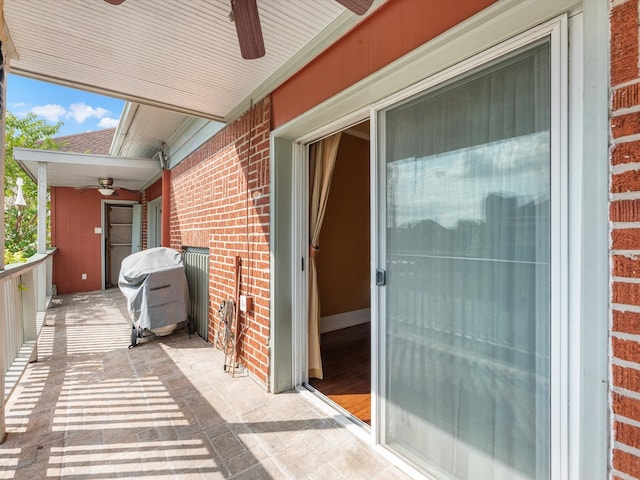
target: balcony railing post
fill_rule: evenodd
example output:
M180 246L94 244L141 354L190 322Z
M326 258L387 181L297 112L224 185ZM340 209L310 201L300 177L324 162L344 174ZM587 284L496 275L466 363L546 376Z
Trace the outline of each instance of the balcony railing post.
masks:
M0 43L0 137L3 141L0 144L0 193L0 212L5 212L4 198L5 156L5 144L4 140L5 136L6 112L6 86L5 71L9 64L5 40ZM6 350L5 339L6 335L5 320L5 296L4 289L5 281L0 278L0 445L6 438L5 409L5 381L6 367L5 362ZM4 270L4 254L5 234L4 213L0 216L0 246L2 246L2 255L0 255L0 271ZM4 37L4 32L0 32L0 36Z
M39 309L36 304L37 300L40 296L39 291L39 283L35 280L41 276L39 270L41 270L45 263L41 263L38 267L27 272L21 276L21 286L23 333L23 342L35 341L37 337L36 320L36 314ZM29 362L37 361L37 344L36 344L30 357Z
M46 262L36 267L35 272L35 283L34 288L37 293L36 298L36 311L46 311L47 284L47 266Z
M5 363L6 341L6 324L5 285L5 280L0 278L0 445L4 442L6 438L5 409L5 377L7 368Z

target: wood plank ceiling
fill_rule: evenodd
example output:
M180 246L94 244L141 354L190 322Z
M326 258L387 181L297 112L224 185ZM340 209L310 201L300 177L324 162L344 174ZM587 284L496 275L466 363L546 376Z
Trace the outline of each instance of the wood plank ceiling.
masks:
M362 19L332 0L258 0L266 51L264 58L249 61L241 58L234 25L229 20L230 4L229 0L128 0L118 7L101 0L4 0L5 20L16 55L11 61L11 72L114 96L140 103L227 122L244 109L252 98L263 95Z

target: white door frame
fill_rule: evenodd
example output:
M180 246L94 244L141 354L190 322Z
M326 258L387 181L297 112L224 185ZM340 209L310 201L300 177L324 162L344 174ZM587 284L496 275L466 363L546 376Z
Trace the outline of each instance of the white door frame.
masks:
M147 203L147 248L149 248L161 245L160 236L157 234L161 233L161 225L162 219L161 215L162 199L162 195L148 202ZM153 239L153 245L151 245L150 239Z
M293 235L293 258L300 258L305 270L299 269L297 261L293 274L292 284L293 312L293 357L294 385L308 384L307 352L308 286L308 270L306 266L309 264L309 211L308 203L309 191L309 145L337 132L345 130L354 125L370 119L370 108L359 110L308 135L297 140L294 145L293 166Z
M106 272L105 267L106 254L105 249L106 229L109 227L106 223L106 209L108 205L133 205L138 204L141 202L129 200L120 200L102 199L101 202L101 289L104 290L106 286L105 281Z
M273 251L291 253L289 280L272 285L271 316L272 335L287 334L282 314L290 312L295 333L291 338L291 387L306 382L306 326L298 320L306 317L306 274L298 266L307 259L307 240L296 237L296 232L305 232L306 198L300 195L301 185L306 185L307 174L300 165L306 165L306 144L346 127L351 112L367 110L371 104L380 109L387 98L435 72L439 72L522 32L528 32L547 20L568 12L571 40L570 110L562 121L569 123L570 138L568 162L572 175L568 196L569 222L562 233L571 244L568 268L563 272L572 282L564 296L564 303L560 308L571 313L563 336L572 338L570 351L564 353L564 361L570 363L564 374L568 387L563 403L571 406L568 424L562 426L560 435L568 445L568 454L560 469L570 479L581 478L583 471L607 475L609 431L607 417L607 325L601 321L608 313L607 299L599 296L608 286L607 217L606 161L607 147L606 131L608 120L605 100L596 102L598 108L582 104L584 87L583 70L590 73L588 85L591 90L607 96L607 58L604 43L608 30L606 5L584 4L584 16L573 0L559 0L555 2L499 2L402 58L272 132L272 185L281 178L292 183L290 194L272 193L292 211L285 223L290 223L291 238L271 239ZM372 162L376 161L376 120L370 111ZM583 56L582 52L596 49L600 56ZM591 145L592 152L582 152L583 145ZM279 218L271 227L282 229ZM372 186L376 182L372 169ZM276 265L272 259L272 275ZM372 293L372 309L376 300ZM274 365L281 370L283 363ZM599 212L597 220L592 212ZM588 265L584 256L588 252ZM378 438L374 428L373 437Z
M550 320L551 340L550 346L551 358L550 372L551 394L550 449L551 478L568 478L568 442L569 412L567 399L569 395L569 366L568 357L569 345L568 248L569 202L567 113L568 103L568 17L563 15L489 49L392 96L373 106L376 115L372 115L372 131L384 131L384 125L377 126L376 122L385 117L378 114L416 95L422 94L474 69L481 68L491 62L545 38L550 38L550 55L551 163L551 316ZM386 355L384 341L377 344L378 376L373 391L380 392L375 410L372 414L376 443L383 444L385 438L383 417L385 388L382 363ZM385 217L385 200L372 197L377 213L372 220L374 234L372 238L380 240L372 259L372 265L378 265L383 269L386 264L386 251L384 243ZM372 306L378 336L383 337L386 330L385 303L385 289L372 287L377 301ZM386 185L385 170L377 163L373 172L372 185L377 185L376 191L383 192ZM377 141L383 141L384 137L380 136Z

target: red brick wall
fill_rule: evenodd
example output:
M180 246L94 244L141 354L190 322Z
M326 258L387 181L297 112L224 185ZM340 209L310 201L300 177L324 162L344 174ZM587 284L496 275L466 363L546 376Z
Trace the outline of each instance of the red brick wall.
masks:
M217 310L223 299L234 299L234 260L240 255L242 263L240 292L254 299L253 311L240 316L241 341L240 348L241 363L262 382L267 384L269 372L268 344L269 330L269 169L270 99L266 98L249 112L214 136L171 171L171 212L170 217L171 247L179 249L187 246L208 248L210 253L209 316L209 339L213 342L213 333L218 319Z
M611 3L611 137L614 143L611 152L610 211L611 231L612 317L611 350L612 357L611 376L611 398L613 414L612 427L612 478L640 478L640 364L640 237L640 174L640 85L639 0L628 0Z

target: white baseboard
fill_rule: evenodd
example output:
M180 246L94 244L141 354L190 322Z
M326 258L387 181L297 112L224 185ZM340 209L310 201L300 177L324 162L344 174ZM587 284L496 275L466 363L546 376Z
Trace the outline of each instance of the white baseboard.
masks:
M328 316L321 317L320 322L320 333L324 333L341 329L365 323L369 323L371 318L371 308L366 308L364 309L356 310Z

